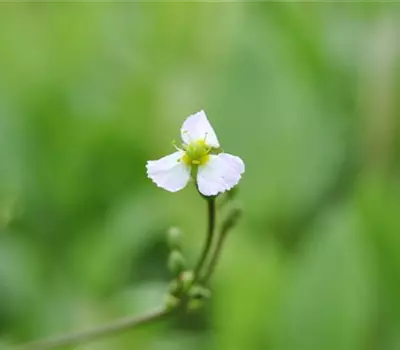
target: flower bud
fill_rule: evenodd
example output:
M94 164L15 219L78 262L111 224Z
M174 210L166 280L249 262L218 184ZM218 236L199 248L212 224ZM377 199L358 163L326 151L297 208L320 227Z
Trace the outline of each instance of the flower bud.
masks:
M190 311L196 311L200 309L204 306L205 302L203 299L191 299L187 304L187 310Z
M224 220L222 224L221 230L222 234L226 234L230 229L234 227L242 214L242 210L241 207L237 206L233 206L228 213Z
M169 256L168 263L168 267L172 274L176 276L178 275L184 270L185 266L185 261L183 256L181 252L177 250L173 250L170 254Z
M176 280L171 281L169 285L168 290L171 295L177 295L182 289L182 282L178 280L174 279Z
M174 308L180 303L180 299L170 294L167 294L165 298L165 306L167 310L170 310Z
M237 186L235 187L234 187L230 190L224 193L219 203L219 208L223 208L229 204L229 203L234 201L237 195L238 191L238 186Z
M194 299L203 300L208 299L211 297L211 293L209 289L206 288L199 285L195 285L190 289L188 294L190 298Z
M167 233L168 237L168 244L171 250L175 250L178 249L178 251L181 247L182 236L182 232L179 228L175 227L170 227Z
M182 283L183 287L183 290L186 291L189 289L194 279L194 275L193 271L185 271L180 274L179 278Z

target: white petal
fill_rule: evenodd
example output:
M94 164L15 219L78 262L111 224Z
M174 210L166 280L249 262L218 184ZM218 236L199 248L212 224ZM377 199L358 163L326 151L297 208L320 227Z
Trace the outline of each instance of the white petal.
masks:
M183 124L181 131L181 136L184 143L188 144L192 141L204 140L205 138L207 144L215 148L219 148L220 146L216 135L204 111L201 111L188 117Z
M197 180L199 191L206 196L213 196L231 189L236 185L237 185L241 177L245 170L244 162L238 157L224 153L217 155L211 155L207 164L199 167L198 171Z
M184 188L187 184L190 178L190 167L180 160L185 152L179 151L155 161L148 161L146 166L147 170L147 175L157 186L162 188L171 192L176 192Z

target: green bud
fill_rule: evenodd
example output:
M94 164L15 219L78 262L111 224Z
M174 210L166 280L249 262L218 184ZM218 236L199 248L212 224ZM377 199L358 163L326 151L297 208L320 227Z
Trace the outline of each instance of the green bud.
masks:
M168 244L171 250L176 250L176 249L180 250L181 248L182 235L182 231L179 228L175 227L171 227L168 231L167 233L168 237Z
M229 200L232 200L236 198L238 193L239 186L236 186L234 187L228 191L227 192L227 196Z
M174 250L170 253L168 263L168 267L172 274L176 276L178 275L184 270L185 266L185 261L183 256L181 252L177 250Z
M237 195L239 186L235 186L230 190L225 192L221 197L222 197L219 203L218 204L219 208L221 208L221 209L228 205L229 205L229 203L233 202Z
M195 285L190 289L188 294L190 298L195 299L203 300L208 299L211 297L211 293L209 289L206 288L199 285Z
M196 311L200 309L204 306L205 302L204 300L200 299L191 299L187 304L187 310L190 311Z
M178 280L173 280L169 285L168 290L170 294L175 295L176 295L181 291L182 287L182 283Z
M183 287L183 290L186 291L189 289L194 279L194 275L193 271L185 271L180 274L179 278L182 283Z
M222 234L226 233L237 224L237 222L241 216L242 212L242 209L238 206L233 206L228 213L224 220L222 224L221 230Z
M169 310L173 309L180 303L180 299L175 296L171 295L172 294L167 294L165 298L165 306L167 310Z

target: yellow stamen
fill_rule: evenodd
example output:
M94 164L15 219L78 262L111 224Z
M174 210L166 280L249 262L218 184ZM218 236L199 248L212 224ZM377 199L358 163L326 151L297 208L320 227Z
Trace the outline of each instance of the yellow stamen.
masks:
M211 147L206 144L205 140L202 139L197 141L192 142L188 145L183 147L185 151L185 153L182 158L183 162L188 165L194 165L198 166L207 164L209 160L209 152L211 151Z

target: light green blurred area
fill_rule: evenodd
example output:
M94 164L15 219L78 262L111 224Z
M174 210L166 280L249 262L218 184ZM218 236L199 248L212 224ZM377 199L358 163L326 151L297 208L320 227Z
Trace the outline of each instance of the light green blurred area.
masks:
M193 264L204 240L207 208L192 185L175 195L159 189L146 177L145 162L173 152L171 141L179 138L179 128L187 116L204 108L225 150L243 158L247 167L237 195L245 210L244 218L229 238L212 284L213 298L204 311L176 322L164 323L82 345L78 349L108 349L341 350L400 349L400 17L398 4L301 4L233 3L227 4L29 3L0 5L0 347L66 331L81 329L152 308L162 302L168 279L165 232L172 224L185 230L185 253Z

